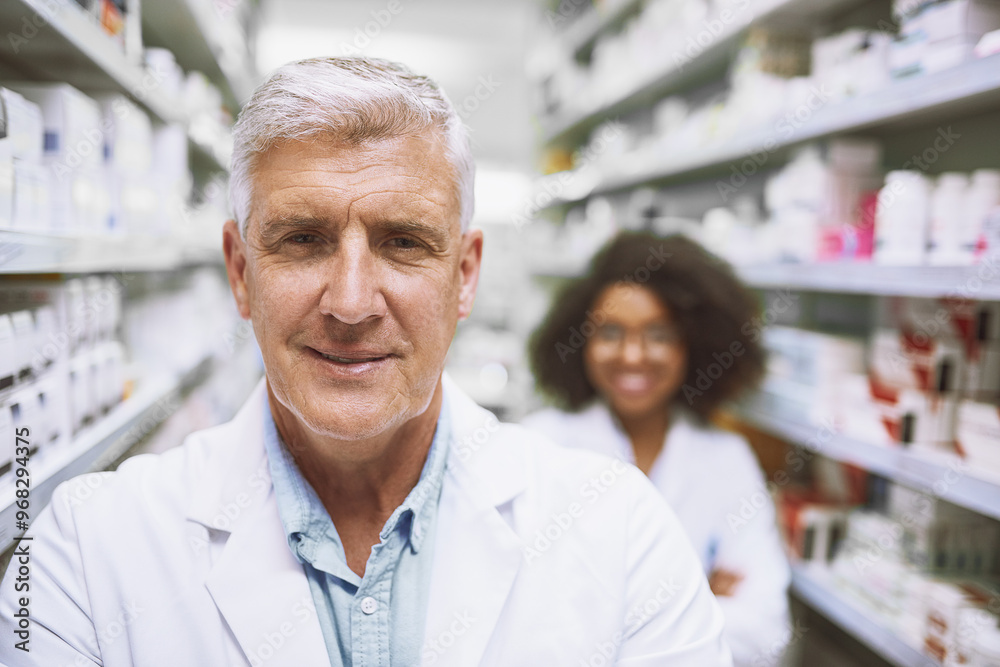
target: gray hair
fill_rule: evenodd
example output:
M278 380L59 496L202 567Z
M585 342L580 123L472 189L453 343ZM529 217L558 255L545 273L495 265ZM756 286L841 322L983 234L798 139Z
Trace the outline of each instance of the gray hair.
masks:
M401 64L377 58L359 57L327 57L296 61L280 67L256 90L241 112L234 128L234 144L230 180L230 205L244 238L250 211L252 176L260 157L275 144L287 140L301 140L324 136L354 144L375 140L422 134L431 128L439 131L444 140L446 156L454 170L455 194L460 204L461 230L467 231L474 209L474 167L467 129L443 91L428 77L417 75Z

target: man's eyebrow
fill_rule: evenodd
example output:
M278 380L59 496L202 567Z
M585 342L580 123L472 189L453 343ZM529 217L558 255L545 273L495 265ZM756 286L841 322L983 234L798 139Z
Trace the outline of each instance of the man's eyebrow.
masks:
M328 223L322 219L306 216L282 215L266 218L262 224L260 230L261 237L268 238L273 237L294 229L308 227L325 227Z
M436 224L430 224L414 220L391 220L372 225L384 232L410 234L426 240L436 248L443 249L447 247L450 239L449 229Z

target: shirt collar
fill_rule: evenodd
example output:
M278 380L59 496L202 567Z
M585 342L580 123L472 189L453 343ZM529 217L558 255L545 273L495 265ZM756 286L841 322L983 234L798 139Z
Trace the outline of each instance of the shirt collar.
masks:
M304 535L315 541L331 540L339 545L339 536L326 510L315 491L301 473L276 428L265 392L264 427L264 442L279 514L291 550L301 560L298 545ZM380 534L383 541L394 531L401 530L414 552L419 552L437 508L443 481L451 435L451 422L447 390L443 388L442 404L431 446L418 482L386 522Z

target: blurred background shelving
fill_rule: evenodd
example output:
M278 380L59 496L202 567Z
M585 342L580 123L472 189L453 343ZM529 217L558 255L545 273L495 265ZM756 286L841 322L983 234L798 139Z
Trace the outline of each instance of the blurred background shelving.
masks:
M449 373L480 403L513 422L541 404L526 363L525 344L560 284L581 273L593 252L622 228L689 235L726 260L760 296L762 320L752 323L771 355L764 387L720 419L749 437L765 469L795 561L792 592L797 620L810 628L783 665L952 665L922 631L936 601L952 595L956 571L918 566L912 531L871 569L851 569L851 561L905 516L914 492L934 509L921 529L933 534L950 521L994 536L1000 516L1000 321L1000 10L995 0L449 0L414 5L326 0L7 0L0 4L0 104L9 133L0 136L0 345L29 364L0 364L0 420L46 423L37 453L36 499L43 503L57 482L86 470L112 468L125 456L176 446L189 431L228 419L261 373L252 330L236 316L222 268L218 233L228 214L226 187L233 120L264 73L295 57L359 53L398 59L438 80L470 127L477 166L477 223L486 233L483 269L474 315L460 325L448 359ZM70 128L62 152L43 152L54 95L87 122ZM945 381L946 387L906 386L886 398L887 358ZM0 547L11 538L9 464L0 458ZM985 587L1000 573L1000 542L991 545L989 568L959 573ZM823 551L803 543L808 531L828 541ZM935 350L922 356L912 350L915 335ZM38 83L71 85L41 94Z
M733 264L738 275L761 294L762 320L747 324L762 335L771 359L763 390L730 410L722 421L747 435L759 453L795 561L792 590L797 620L814 629L792 644L787 665L956 665L955 635L944 650L923 629L924 615L938 613L948 572L911 565L923 555L893 542L873 573L850 562L875 544L871 530L913 517L899 507L912 491L939 510L920 530L938 531L934 516L949 516L993 535L1000 512L1000 471L982 457L1000 445L1000 439L978 415L1000 413L994 383L972 385L1000 369L982 361L995 346L983 327L1000 300L997 244L984 217L1000 200L993 193L964 252L941 253L944 208L957 209L976 195L971 186L996 180L1000 163L1000 69L996 47L997 7L988 3L876 2L771 0L756 2L649 2L579 7L575 23L564 16L568 3L551 3L542 21L558 31L529 60L539 118L540 174L512 221L523 239L534 287L549 291L584 270L586 258L620 228L690 235ZM896 366L915 364L914 336L939 354L957 340L961 378L943 394L920 388L886 397L880 384ZM928 195L893 229L895 192L912 193L924 185ZM937 183L968 187L953 204L933 203ZM910 432L914 419L926 427L937 417L947 433ZM915 172L901 189L885 172ZM824 549L802 542L803 535L823 536ZM980 326L979 340L958 330L965 324ZM907 235L916 240L906 251L896 244ZM901 597L896 585L920 592ZM919 541L910 522L905 539ZM934 39L952 39L950 52ZM944 33L960 24L961 37ZM537 317L518 332L525 337Z
M259 351L229 298L219 247L219 231L226 216L226 183L231 145L229 125L259 79L253 54L255 2L229 3L75 0L13 0L0 4L0 22L5 38L0 48L1 127L0 142L0 420L4 428L23 425L31 428L32 518L36 517L58 483L86 471L113 468L125 457L162 447L162 438L179 439L186 433L230 418L260 376ZM15 535L12 451L0 453L0 550L7 551Z

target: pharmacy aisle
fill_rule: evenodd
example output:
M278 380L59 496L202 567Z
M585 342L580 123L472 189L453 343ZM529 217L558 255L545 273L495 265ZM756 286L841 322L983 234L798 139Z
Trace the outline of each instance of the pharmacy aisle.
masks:
M798 608L786 664L997 665L1000 544L1000 131L1000 3L978 0L866 2L847 0L625 0L600 3L549 3L540 21L552 31L530 59L543 138L540 176L520 222L533 239L532 270L543 283L580 274L587 253L623 227L689 235L732 263L741 278L759 291L762 315L744 325L743 334L762 340L770 355L763 390L732 407L724 421L752 439L767 472L766 489L733 512L734 523L747 522L768 495L775 500L793 564L792 594ZM692 391L705 390L725 371L723 362L703 369ZM777 664L781 656L761 656L762 664Z
M195 1L169 3L146 2L13 0L0 6L0 178L0 428L23 435L0 450L0 550L6 551L47 502L56 484L86 471L112 468L126 456L155 448L163 433L184 433L229 419L260 375L259 357L249 329L236 314L222 268L218 238L226 213L226 181L231 143L229 125L258 78L245 35L255 12L253 3L243 3L222 15ZM23 500L24 481L30 483L30 504Z

